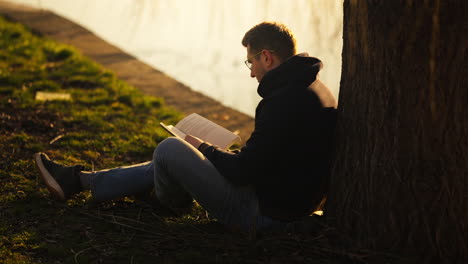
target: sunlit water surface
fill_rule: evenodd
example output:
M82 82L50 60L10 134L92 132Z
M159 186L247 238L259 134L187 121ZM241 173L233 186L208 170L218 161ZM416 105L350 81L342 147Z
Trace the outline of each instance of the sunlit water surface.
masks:
M196 90L240 111L253 116L255 108L260 98L256 92L257 80L250 78L249 71L243 62L246 58L246 50L240 43L244 33L254 25L264 21L278 21L284 23L295 33L298 43L298 52L306 52L322 60L325 66L319 77L331 88L337 98L341 71L343 0L296 0L292 1L276 0L202 0L196 1L186 0L14 0L12 2L22 3L51 10L91 30L102 38Z

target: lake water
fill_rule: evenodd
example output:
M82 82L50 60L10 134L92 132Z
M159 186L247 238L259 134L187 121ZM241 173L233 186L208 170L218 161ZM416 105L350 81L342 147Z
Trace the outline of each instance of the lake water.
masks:
M324 63L324 68L321 72L320 77L338 98L339 84L341 73L341 65L343 14L343 0L197 0L18 0L11 1L51 10L85 27L102 38L194 89L240 111L253 116L255 107L260 99L256 91L258 82L250 77L250 72L243 62L246 58L246 50L240 43L244 33L254 25L264 21L276 21L284 23L295 33L298 43L298 52L307 52L312 56L320 58Z

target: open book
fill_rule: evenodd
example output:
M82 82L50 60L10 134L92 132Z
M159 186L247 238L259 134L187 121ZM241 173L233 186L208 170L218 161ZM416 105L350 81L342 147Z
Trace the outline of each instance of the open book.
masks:
M195 113L192 113L184 118L180 121L174 126L170 125L166 125L161 122L160 125L166 129L171 134L184 140L187 133L191 135L199 138L206 142L224 149L226 149L235 143L240 143L241 141L240 137L236 134L217 124Z

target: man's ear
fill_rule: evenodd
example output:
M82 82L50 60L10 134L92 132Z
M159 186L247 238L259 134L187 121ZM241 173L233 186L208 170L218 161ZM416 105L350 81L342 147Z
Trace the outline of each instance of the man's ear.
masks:
M280 62L278 58L274 56L274 54L268 50L263 50L263 62L265 67L269 70L270 70L276 67L280 64Z
M264 56L263 57L263 61L265 66L267 67L271 67L274 63L275 58L274 58L272 53L271 52L267 50L263 50L262 52Z

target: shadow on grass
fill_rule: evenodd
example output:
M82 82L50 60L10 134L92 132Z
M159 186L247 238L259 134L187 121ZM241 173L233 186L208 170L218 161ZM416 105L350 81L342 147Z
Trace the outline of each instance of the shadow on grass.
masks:
M296 230L289 233L284 230L266 233L251 234L229 230L204 215L203 209L196 207L192 214L179 217L174 217L162 208L158 208L149 203L127 199L105 203L94 203L89 201L86 194L80 195L65 204L48 199L46 191L41 187L36 193L15 199L2 204L1 227L3 232L2 245L10 250L10 256L16 255L18 259L24 258L33 263L110 263L305 263L341 263L345 260L349 261L351 256L359 260L362 256L331 250L323 232Z

